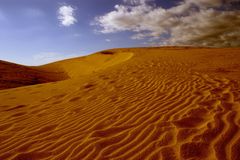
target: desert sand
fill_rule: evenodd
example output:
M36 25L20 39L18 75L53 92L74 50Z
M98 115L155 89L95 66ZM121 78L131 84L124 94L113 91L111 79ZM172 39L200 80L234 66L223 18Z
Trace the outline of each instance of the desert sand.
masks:
M178 47L167 47L165 48L147 48L115 49L97 53L84 57L65 60L37 67L28 67L1 61L0 66L0 153L0 160L34 160L42 159L63 160L67 159L73 160L175 160L240 160L240 48L200 48Z

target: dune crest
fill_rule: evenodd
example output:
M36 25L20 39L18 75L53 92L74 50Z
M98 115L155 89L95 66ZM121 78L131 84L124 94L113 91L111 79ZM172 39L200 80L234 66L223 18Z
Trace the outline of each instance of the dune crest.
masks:
M123 62L129 59L133 56L133 53L124 51L123 52L115 50L110 50L108 51L104 51L100 52L87 56L68 60L64 60L59 62L57 62L43 66L45 68L59 68L63 70L72 78L90 74L94 72L96 72Z
M147 48L117 49L80 58L66 60L42 66L39 69L64 72L68 76L66 80L10 89L0 90L0 159L9 159L13 160L24 159L36 159L107 160L113 159L118 160L188 160L199 159L207 160L211 159L226 160L239 160L240 154L240 48L229 49L193 48L170 47L166 48Z

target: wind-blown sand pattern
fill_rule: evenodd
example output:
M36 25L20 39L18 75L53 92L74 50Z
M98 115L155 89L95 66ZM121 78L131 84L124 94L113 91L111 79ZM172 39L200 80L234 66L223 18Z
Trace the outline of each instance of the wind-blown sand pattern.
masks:
M177 48L172 48L154 48L116 49L109 52L98 53L85 57L66 60L39 67L46 70L54 68L67 74L69 78L66 80L2 90L0 92L0 160L8 159L19 160L45 159L62 160L66 159L77 160L189 160L203 159L208 160L240 160L240 49Z

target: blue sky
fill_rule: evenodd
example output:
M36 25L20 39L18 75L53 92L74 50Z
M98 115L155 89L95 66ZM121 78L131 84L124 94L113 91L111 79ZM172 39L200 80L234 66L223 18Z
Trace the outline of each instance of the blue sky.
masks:
M224 20L230 16L230 19L236 21L236 26L239 22L238 9L225 9L218 11L222 4L216 0L198 0L202 3L196 3L189 0L182 1L178 0L167 1L163 0L91 0L84 1L80 0L0 0L0 59L27 65L37 65L71 57L81 56L101 50L111 48L130 47L155 45L195 45L195 38L193 34L202 30L191 24L190 20L194 21L196 18L202 19L211 15L218 16ZM189 30L184 38L180 40L176 38L180 28L183 32ZM204 45L216 45L209 41L198 41ZM239 33L238 29L233 27L234 35L230 38L236 37ZM226 31L221 31L220 35L225 38L232 34L225 35ZM214 34L210 33L207 35L202 35L196 38L208 37ZM232 43L230 39L227 45L238 46L239 44ZM190 13L197 17L190 16L189 9L193 11ZM184 26L189 26L190 30ZM184 18L175 18L180 16ZM194 10L197 6L198 10ZM212 26L216 26L215 22ZM236 0L229 0L233 2ZM61 14L61 8L63 9Z
M55 54L55 58L76 56L86 54L100 50L119 46L123 47L125 46L138 45L133 42L128 42L117 35L108 35L96 34L94 31L94 27L90 25L95 16L99 14L103 14L105 10L109 10L115 3L108 3L112 0L102 0L101 4L99 0L77 1L79 0L74 1L44 0L21 0L21 2L18 0L0 0L0 59L7 60L19 63L33 65L38 64L34 58L34 56L43 55L47 55L47 53ZM63 5L70 5L76 7L75 15L78 22L73 25L65 27L61 25L57 17L59 7ZM111 39L111 43L104 40L106 39Z

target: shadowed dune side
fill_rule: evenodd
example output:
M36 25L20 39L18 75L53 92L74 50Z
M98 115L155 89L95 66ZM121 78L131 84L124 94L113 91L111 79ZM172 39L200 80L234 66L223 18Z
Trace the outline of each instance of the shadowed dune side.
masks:
M0 91L0 107L0 159L9 160L29 159L33 160L46 159L58 160L63 159L80 160L147 160L238 160L240 156L240 55L240 49L179 48L135 48L131 49L117 49L104 54L98 53L86 57L66 60L43 66L49 69L57 66L70 76L68 80L4 90Z
M66 79L68 77L63 71L59 71L46 69L41 69L38 67L29 67L16 64L3 61L0 61L0 89L14 88L23 86L32 85L44 83L57 81Z

